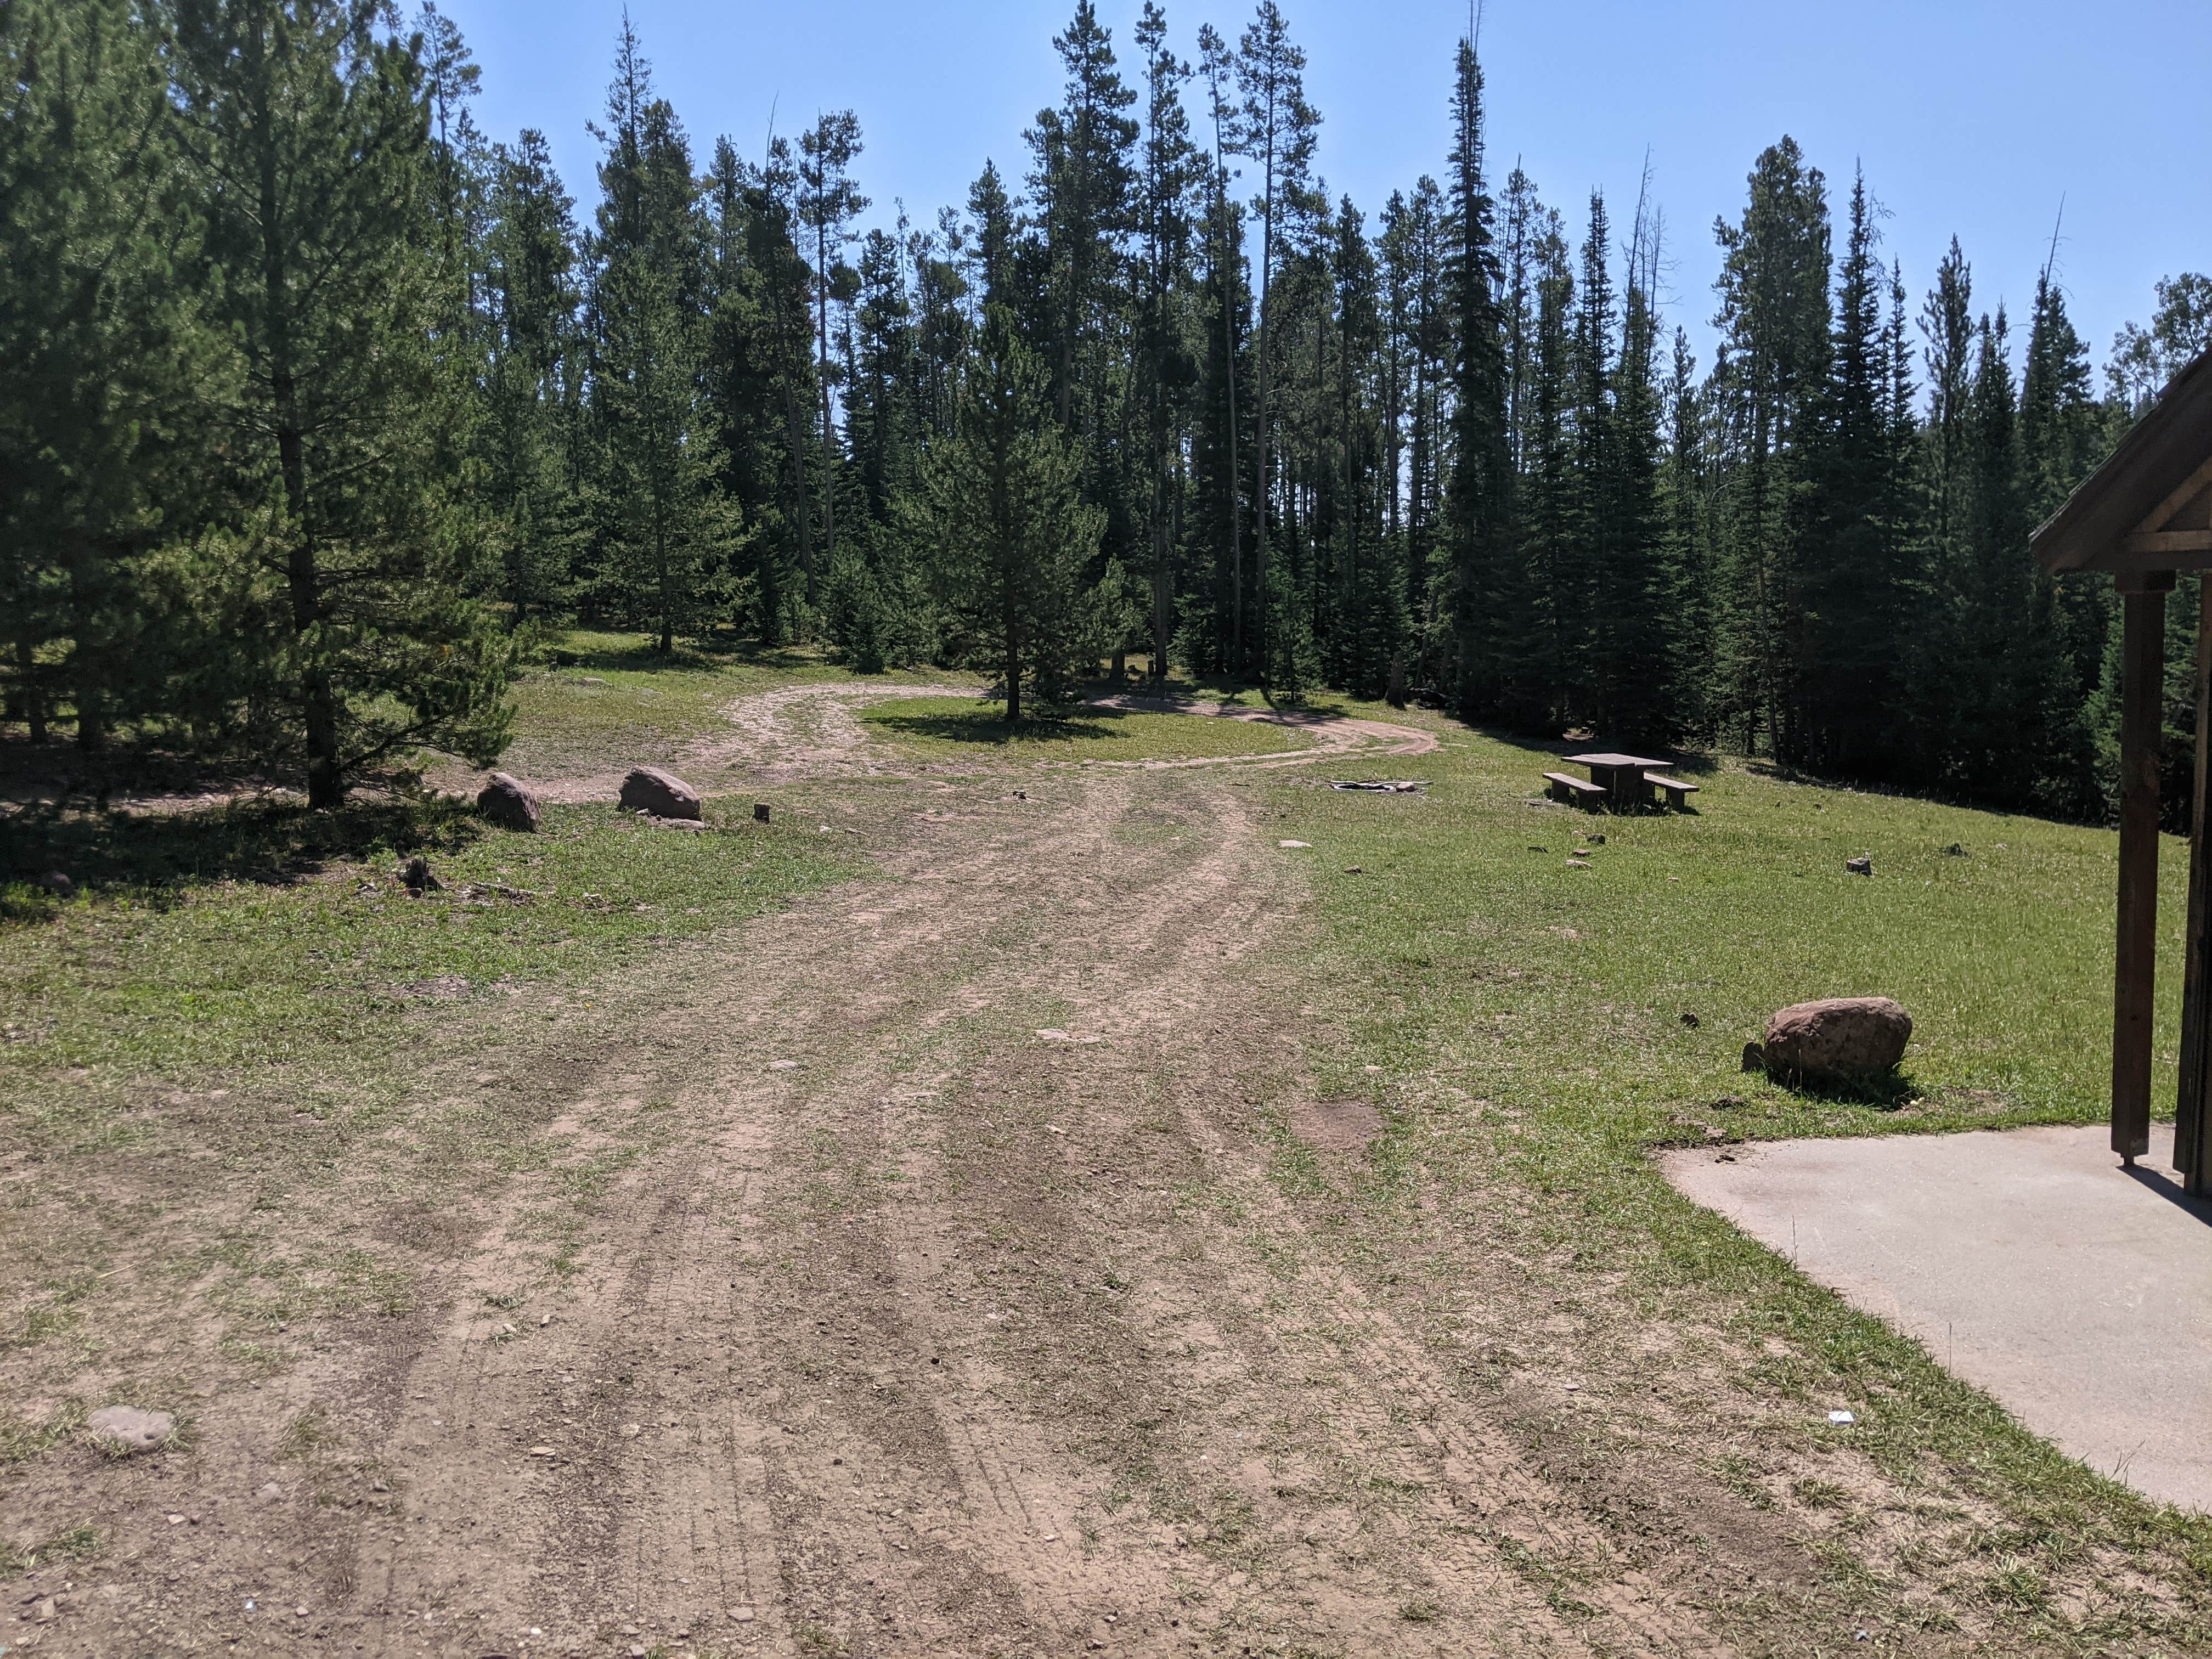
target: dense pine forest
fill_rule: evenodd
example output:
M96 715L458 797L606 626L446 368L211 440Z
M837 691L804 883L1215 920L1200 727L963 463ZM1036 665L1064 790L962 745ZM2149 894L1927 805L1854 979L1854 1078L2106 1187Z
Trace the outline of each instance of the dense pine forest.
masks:
M2040 577L2027 539L2179 366L2212 342L2212 279L2174 276L2096 369L2048 265L2022 318L1977 294L1966 249L1912 274L1883 256L1877 180L1827 173L1785 136L1751 161L1741 212L1677 245L1654 197L1552 203L1486 129L1480 58L1460 43L1449 154L1382 203L1328 191L1293 27L1269 0L1234 42L1207 28L1181 42L1154 4L1118 43L1084 0L1057 39L1065 86L960 202L919 220L869 201L863 123L838 112L750 152L690 137L627 25L616 44L587 207L535 131L495 141L471 116L478 68L434 8L404 23L370 0L7 0L0 184L0 574L7 720L32 742L248 758L332 805L353 780L427 748L489 763L506 741L506 685L561 625L636 629L656 645L821 646L864 672L927 661L985 672L1015 718L1125 671L1255 684L1280 702L1320 690L1431 702L1501 730L1746 751L1823 775L2081 817L2105 810L2114 609L2106 586ZM1661 272L1711 269L1718 350L1705 363L1662 313Z

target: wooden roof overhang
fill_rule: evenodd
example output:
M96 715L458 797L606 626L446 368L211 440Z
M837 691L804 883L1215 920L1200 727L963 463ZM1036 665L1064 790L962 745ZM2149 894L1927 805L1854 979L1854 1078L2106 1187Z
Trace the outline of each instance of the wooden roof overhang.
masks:
M2123 586L2155 573L2212 569L2212 350L2189 364L2126 433L2111 455L2033 535L2032 550L2047 572L2103 571L2121 578Z

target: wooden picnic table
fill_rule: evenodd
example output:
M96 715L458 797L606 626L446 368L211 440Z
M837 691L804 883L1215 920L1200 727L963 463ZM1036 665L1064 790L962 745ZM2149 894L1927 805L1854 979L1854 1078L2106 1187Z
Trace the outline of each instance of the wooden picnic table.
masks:
M1595 752L1566 757L1568 763L1587 768L1593 781L1606 789L1610 805L1617 811L1633 811L1648 804L1651 795L1644 776L1649 772L1665 770L1666 761L1612 752Z

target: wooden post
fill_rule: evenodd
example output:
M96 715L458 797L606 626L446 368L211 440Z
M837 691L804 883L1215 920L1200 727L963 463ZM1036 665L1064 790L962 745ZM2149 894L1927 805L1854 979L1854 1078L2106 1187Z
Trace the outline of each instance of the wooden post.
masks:
M2212 1087L2212 1018L2206 1005L2212 990L2212 961L2208 961L2208 947L2212 942L2212 841L2208 841L2208 756L2212 756L2212 574L2201 580L2196 676L2196 737L2190 876L2185 955L2185 994L2173 1161L2186 1191L2201 1195L2212 1189L2212 1170L2206 1144L2208 1087Z
M2158 794L2165 595L2174 586L2172 571L2118 577L2124 606L2120 800L2111 1146L2129 1166L2148 1152L2154 1028L2159 845Z

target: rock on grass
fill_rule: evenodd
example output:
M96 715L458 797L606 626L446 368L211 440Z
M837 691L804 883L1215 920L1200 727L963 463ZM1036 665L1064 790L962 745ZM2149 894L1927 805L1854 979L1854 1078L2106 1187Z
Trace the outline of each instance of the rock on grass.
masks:
M1796 1005L1779 1011L1767 1022L1763 1045L1763 1060L1769 1075L1816 1083L1865 1081L1886 1076L1899 1064L1912 1030L1912 1020L1901 1005L1887 997L1830 999Z
M495 771L476 800L479 813L496 826L519 832L536 832L542 823L542 813L539 802L532 791L511 775Z
M662 769L641 766L631 770L623 780L619 798L619 806L627 811L642 811L661 818L698 820L702 819L702 797L692 786Z

